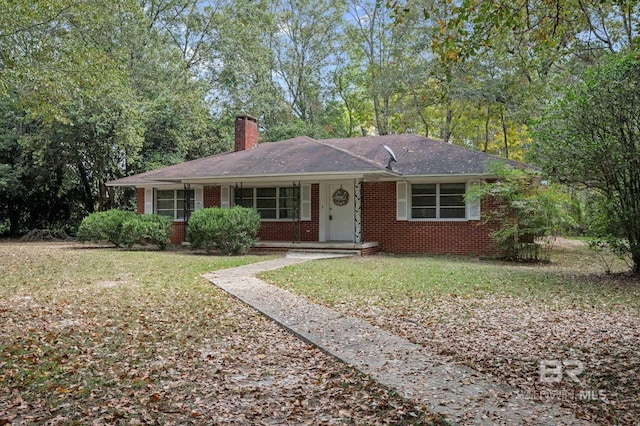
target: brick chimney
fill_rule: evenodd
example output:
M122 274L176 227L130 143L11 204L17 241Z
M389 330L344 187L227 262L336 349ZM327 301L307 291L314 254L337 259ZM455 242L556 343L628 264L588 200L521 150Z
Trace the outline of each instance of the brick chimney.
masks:
M246 115L240 115L235 118L235 139L234 152L251 149L257 146L258 142L258 127L256 118Z

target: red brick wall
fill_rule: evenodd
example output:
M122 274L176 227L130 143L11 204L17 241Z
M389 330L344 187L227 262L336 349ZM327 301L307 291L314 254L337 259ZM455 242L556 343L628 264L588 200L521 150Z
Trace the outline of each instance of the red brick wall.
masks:
M136 188L136 213L139 214L144 214L145 210L145 198L144 200L145 194L145 189L143 188Z
M185 242L185 226L184 222L174 222L172 226L173 232L170 238L170 243L177 244L181 244L184 240Z
M300 241L318 241L319 237L319 184L311 184L311 221L301 221L299 230ZM296 230L292 222L262 222L261 227L258 233L258 238L267 241L294 241Z
M364 182L363 187L363 237L365 242L379 242L378 251L392 253L420 253L474 255L492 255L498 254L489 233L496 228L496 224L480 224L480 221L396 221L396 182ZM319 185L314 183L311 187L311 221L300 222L300 241L318 241L319 233ZM263 222L258 234L259 239L267 241L294 241L294 225L290 222ZM203 191L203 207L220 206L220 187L206 186ZM178 244L184 241L184 226L182 222L174 222L174 232L170 241ZM144 189L137 188L137 213L144 213ZM491 206L483 202L482 210L486 212Z
M220 193L221 191L219 186L205 186L203 189L203 207L205 208L216 207L220 207L221 201L221 197Z
M363 209L364 213L363 224L364 230L363 234L365 242L379 242L379 251L393 253L423 253L469 255L477 254L490 255L498 253L489 234L496 227L491 224L483 225L478 221L396 221L396 182L364 182L363 187ZM483 204L480 208L485 209L490 207Z
M246 115L236 117L235 122L234 152L251 149L258 145L258 127L256 119Z

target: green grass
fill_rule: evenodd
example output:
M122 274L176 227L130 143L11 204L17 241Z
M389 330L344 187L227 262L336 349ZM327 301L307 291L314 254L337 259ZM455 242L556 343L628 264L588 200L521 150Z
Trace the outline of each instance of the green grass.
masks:
M551 264L530 265L463 257L437 256L378 256L359 258L344 258L311 262L265 273L262 277L283 287L330 305L346 301L363 305L370 304L373 300L380 304L416 301L431 301L449 297L482 298L489 296L522 298L560 307L574 306L595 307L610 309L623 309L640 306L640 287L621 275L603 276L593 254L587 248L562 248L557 251Z

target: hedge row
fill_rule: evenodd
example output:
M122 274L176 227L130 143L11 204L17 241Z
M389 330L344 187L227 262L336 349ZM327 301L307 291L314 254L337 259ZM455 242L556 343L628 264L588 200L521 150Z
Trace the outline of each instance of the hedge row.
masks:
M166 249L169 238L172 232L171 228L172 222L171 218L159 215L139 215L133 212L113 209L106 211L93 213L83 219L78 229L77 238L83 241L103 242L107 241L119 247L123 246L129 248L136 244L155 244L162 250Z
M207 208L194 211L189 220L188 233L191 249L196 250L203 249L209 252L216 249L222 254L229 255L244 254L256 241L260 223L260 215L253 209L236 206L228 209L218 208Z
M192 251L203 249L209 252L215 250L224 255L244 254L257 241L257 235L260 225L260 216L255 210L237 206L229 209L211 208L195 210L189 220L188 237ZM155 244L161 249L165 249L172 232L172 219L165 216L155 215L139 215L133 212L113 209L108 211L92 213L83 220L77 232L77 238L83 241L109 242L119 247L123 246L129 248L136 244Z

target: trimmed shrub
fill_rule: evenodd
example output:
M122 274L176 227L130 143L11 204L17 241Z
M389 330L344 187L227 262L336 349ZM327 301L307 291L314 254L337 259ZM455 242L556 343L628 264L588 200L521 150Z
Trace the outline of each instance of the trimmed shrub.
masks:
M135 212L113 209L103 212L96 212L89 215L83 219L78 229L77 236L81 241L87 241L100 242L107 241L119 247L122 245L121 241L122 227L125 222L133 219L137 216Z
M155 214L151 215L136 215L136 217L123 223L122 227L120 240L121 244L129 248L136 244L140 244L147 243L157 245L161 250L165 250L169 239L172 233L172 219L166 216L158 215Z
M197 210L190 217L188 229L188 236L192 250L204 249L208 252L216 249L223 255L233 255L246 253L251 246L257 241L257 235L260 225L260 215L253 209L236 206L230 209L214 208L209 208Z
M139 215L133 212L113 209L103 212L93 213L83 219L78 229L77 236L79 240L98 242L107 241L119 247L124 246L130 248L136 244L150 243L156 245L164 251L171 233L172 220L168 217L157 215Z

